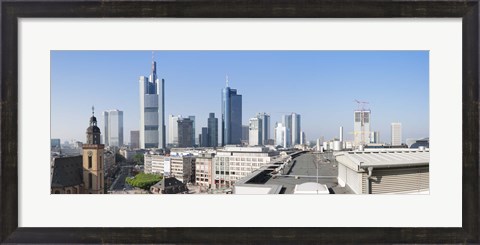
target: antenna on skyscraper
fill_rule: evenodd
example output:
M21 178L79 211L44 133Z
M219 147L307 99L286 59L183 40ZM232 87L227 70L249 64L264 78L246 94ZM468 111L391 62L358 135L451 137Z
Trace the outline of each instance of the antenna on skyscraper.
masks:
M226 87L230 87L229 86L228 73L227 75L226 73Z

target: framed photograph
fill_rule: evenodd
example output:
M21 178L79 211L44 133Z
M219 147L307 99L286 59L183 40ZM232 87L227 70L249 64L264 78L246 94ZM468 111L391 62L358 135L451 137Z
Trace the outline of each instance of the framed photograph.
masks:
M479 69L479 1L313 1L309 2L243 1L38 1L24 2L2 1L1 112L1 242L10 243L264 243L479 243Z

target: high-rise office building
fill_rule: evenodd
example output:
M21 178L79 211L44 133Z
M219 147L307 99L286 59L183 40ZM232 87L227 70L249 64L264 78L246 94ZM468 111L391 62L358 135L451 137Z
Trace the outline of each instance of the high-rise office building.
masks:
M151 74L149 77L141 76L139 80L140 94L140 148L165 148L166 144L165 125L165 111L164 88L164 79L157 78L156 67L156 63L152 58L152 65Z
M202 132L199 136L199 146L202 147L207 147L209 146L208 137L208 128L206 127L202 127L201 132Z
M295 145L300 144L301 132L301 118L299 114L294 113L293 112L291 116L292 120L292 125L291 130L292 140L291 138L292 145Z
M287 148L291 146L290 137L288 136L290 136L289 132L290 130L281 123L277 123L275 130L275 145L279 145L285 148Z
M189 119L192 120L193 124L192 135L192 140L194 146L196 143L195 126L195 116L188 116Z
M249 125L242 125L242 136L241 141L244 142L248 142L249 140Z
M250 146L254 146L261 145L262 143L262 125L263 123L261 118L255 117L256 118L251 118L249 121L249 144Z
M178 119L178 147L192 147L194 146L194 142L192 141L193 121L189 118Z
M174 116L176 115L169 115L168 123L169 121L168 130L168 144L172 145L173 146L177 146L178 144L178 123L177 121L183 117L180 115Z
M108 110L103 112L104 120L104 146L114 146L118 147L123 146L123 111L117 110Z
M292 132L292 116L290 115L284 115L282 118L282 126L289 130L285 130L288 131L286 137L288 138L288 142L292 142L291 141L292 137L291 130ZM286 146L289 147L290 145L290 143Z
M130 147L133 149L138 149L140 145L139 138L139 131L137 130L133 131L130 131Z
M380 133L377 131L372 131L370 134L370 143L376 143L376 144L380 143Z
M209 113L208 124L208 143L207 143L209 147L217 147L218 145L218 119L216 118L214 113Z
M300 140L300 144L306 144L306 137L305 139L306 136L304 131L302 131L301 134Z
M354 144L355 146L364 145L370 142L370 129L371 115L371 111L369 110L358 110L354 111Z
M242 136L242 95L238 94L236 89L231 89L228 84L228 76L226 82L226 87L222 91L222 146L230 144L240 144Z
M267 145L268 139L270 139L270 115L269 115L266 113L258 113L257 118L261 119L262 123L261 126L261 130L262 134L260 143L258 144Z
M400 146L402 143L402 126L400 122L395 122L397 123L391 123L391 145L394 146Z

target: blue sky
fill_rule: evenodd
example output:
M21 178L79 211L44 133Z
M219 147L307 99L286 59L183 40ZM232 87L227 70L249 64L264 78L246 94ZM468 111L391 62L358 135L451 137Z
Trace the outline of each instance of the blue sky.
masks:
M344 138L353 140L353 111L359 107L353 100L368 101L372 114L371 130L380 131L380 141L390 142L390 122L402 122L403 142L408 138L429 137L429 51L155 51L158 78L165 78L166 125L168 129L168 115L196 115L196 135L202 127L206 127L208 112L214 112L221 123L221 90L225 85L225 75L228 74L230 87L237 89L243 97L243 124L247 125L249 119L259 112L268 112L271 116L272 139L275 121L281 122L281 115L293 112L301 114L303 130L308 141L324 136L326 140L338 136L339 126L344 126ZM102 132L103 128L102 111L110 109L124 110L124 133L126 142L130 141L130 130L139 130L139 77L150 74L152 51L51 51L51 137L60 139L85 141L85 134L93 104Z

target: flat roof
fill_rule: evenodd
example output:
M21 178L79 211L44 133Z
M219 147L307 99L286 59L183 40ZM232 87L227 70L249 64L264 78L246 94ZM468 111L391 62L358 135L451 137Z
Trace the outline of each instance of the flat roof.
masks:
M340 194L353 194L354 192L348 188L339 186L337 178L338 174L337 164L332 153L306 153L294 158L291 163L286 166L284 172L276 174L275 175L273 166L265 166L253 172L235 183L235 186L249 186L254 187L259 185L278 186L282 186L281 194L293 194L296 185L300 185L309 182L317 182L317 168L315 163L319 158L318 165L318 183L326 185L331 192ZM332 159L328 161L325 159Z
M358 171L362 167L379 167L383 168L413 166L428 165L430 160L429 154L429 150L396 149L380 149L374 150L372 149L368 151L352 151L336 153L335 156L338 162Z

